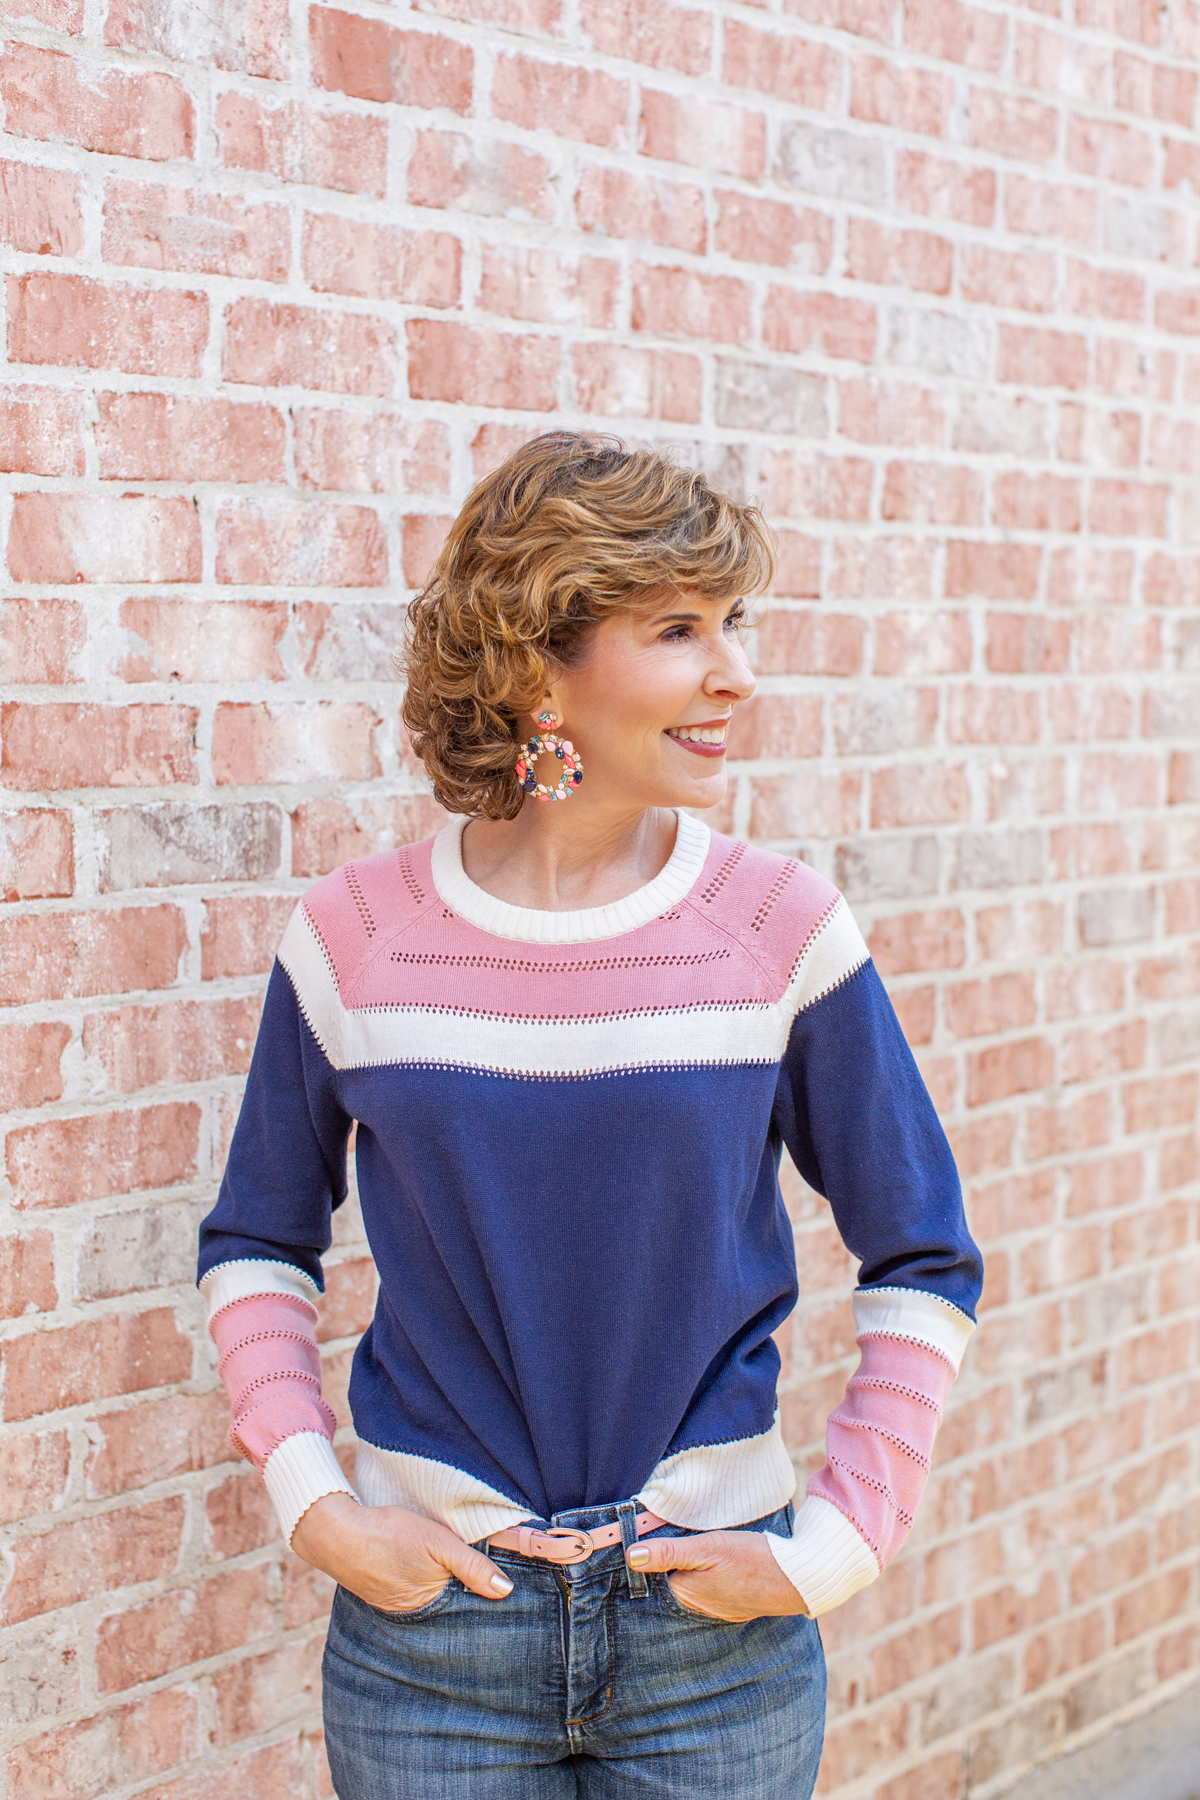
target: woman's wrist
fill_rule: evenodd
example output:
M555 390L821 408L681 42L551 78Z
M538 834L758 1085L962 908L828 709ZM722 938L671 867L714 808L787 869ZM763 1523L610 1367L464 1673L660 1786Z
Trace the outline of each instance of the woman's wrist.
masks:
M344 1491L329 1492L314 1500L306 1509L295 1526L291 1540L291 1548L302 1559L317 1567L324 1567L325 1560L336 1554L353 1534L363 1512L361 1504L354 1496Z

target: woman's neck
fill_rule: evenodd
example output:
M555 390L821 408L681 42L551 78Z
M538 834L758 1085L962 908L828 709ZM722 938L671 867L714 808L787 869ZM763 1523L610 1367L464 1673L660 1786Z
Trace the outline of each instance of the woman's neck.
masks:
M495 898L516 906L551 912L577 911L614 903L653 881L669 860L675 843L677 816L672 809L654 808L616 811L581 805L572 817L573 798L558 804L528 802L513 821L471 820L461 839L464 871L474 883Z

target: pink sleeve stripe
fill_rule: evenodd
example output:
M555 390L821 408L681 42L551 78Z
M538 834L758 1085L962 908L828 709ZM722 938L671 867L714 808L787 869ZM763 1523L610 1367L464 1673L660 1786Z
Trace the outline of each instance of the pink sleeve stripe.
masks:
M209 1322L209 1331L219 1354L218 1368L230 1396L233 1420L229 1436L236 1449L261 1472L272 1451L286 1438L301 1432L317 1432L332 1441L337 1419L321 1397L320 1358L315 1336L316 1307L298 1295L266 1293L247 1296L220 1309Z
M833 1504L849 1519L875 1554L882 1570L897 1552L909 1530L927 1480L935 1435L955 1373L942 1354L924 1345L879 1334L864 1335L860 1340L861 1361L843 1400L827 1421L827 1462L808 1482L807 1492Z

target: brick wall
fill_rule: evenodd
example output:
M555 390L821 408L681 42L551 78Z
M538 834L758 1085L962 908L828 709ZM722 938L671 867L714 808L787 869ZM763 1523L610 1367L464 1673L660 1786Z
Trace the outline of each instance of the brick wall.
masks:
M822 1789L840 1800L987 1800L1038 1760L1192 1680L1200 1656L1197 1091L1200 1079L1200 141L1196 135L1200 8L1190 0L775 0L773 6L655 0L363 0L352 9L283 0L4 0L0 216L8 269L0 432L4 496L0 972L6 1136L0 1235L3 1514L11 1519L0 1677L9 1800L233 1800L327 1795L315 1695L327 1582L280 1552L257 1480L231 1458L191 1277L195 1223L214 1195L273 946L298 892L342 859L424 834L437 822L402 740L389 661L401 608L470 482L525 434L561 419L670 444L767 508L781 533L782 577L755 644L762 696L738 715L730 825L832 874L855 906L953 1137L989 1263L988 1301L913 1541L887 1578L826 1621L833 1705ZM791 1181L806 1297L791 1331L785 1420L803 1472L852 1361L848 1263L821 1204ZM349 1352L370 1308L371 1271L354 1221L340 1226L322 1332L341 1417Z

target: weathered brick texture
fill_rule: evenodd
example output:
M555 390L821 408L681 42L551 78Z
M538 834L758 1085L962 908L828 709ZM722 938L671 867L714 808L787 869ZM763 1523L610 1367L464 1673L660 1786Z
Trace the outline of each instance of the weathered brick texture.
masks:
M189 1271L196 1223L218 1182L274 944L303 886L344 859L426 834L439 820L401 731L391 659L402 616L468 486L526 435L562 420L673 447L767 509L781 540L781 576L751 640L762 685L732 734L733 792L717 823L813 861L848 893L951 1133L990 1266L983 1325L953 1399L922 1517L889 1577L825 1621L832 1699L821 1792L841 1800L993 1800L1035 1762L1196 1679L1200 1664L1200 877L1200 12L1191 0L636 0L236 0L11 0L0 61L0 221L7 318L0 386L0 1059L5 1137L0 1211L0 1508L10 1546L0 1580L0 1797L314 1800L331 1792L315 1702L329 1581L281 1553L257 1482L234 1460ZM846 1293L854 1272L822 1202L788 1177L805 1298L784 1335L783 1422L804 1476L854 1356ZM339 1220L322 1328L331 1400L344 1421L348 1354L371 1309L373 1275L353 1216Z

